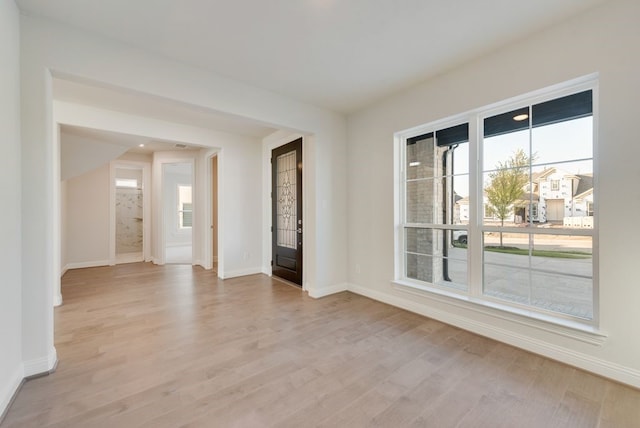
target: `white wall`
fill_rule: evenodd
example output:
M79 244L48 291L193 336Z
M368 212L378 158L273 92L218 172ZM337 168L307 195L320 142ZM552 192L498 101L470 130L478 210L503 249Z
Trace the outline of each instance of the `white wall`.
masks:
M348 121L349 245L349 273L350 289L552 357L640 387L640 342L638 338L640 290L637 271L639 231L626 221L621 221L621 200L626 214L640 212L640 170L637 166L640 152L637 135L640 58L636 53L640 39L640 3L634 0L606 1L602 6L520 41L372 106L351 116ZM391 281L394 277L394 198L393 133L595 72L600 73L600 101L599 151L596 155L599 183L597 209L599 228L599 269L601 330L608 335L602 344L589 343L571 334L559 334L545 329L545 325L530 328L513 317L490 311L480 313L425 294L410 294L392 286Z
M109 265L110 217L110 171L108 163L87 173L66 181L66 217L65 221L66 235L62 239L66 244L66 266L70 268Z
M22 359L21 320L21 233L20 118L20 91L19 12L13 0L0 0L0 57L3 61L0 69L0 133L2 140L0 144L0 198L3 207L0 211L0 222L3 226L2 237L0 241L0 271L2 275L2 284L0 288L0 341L1 345L0 358L0 419L12 396L22 379L23 375Z
M261 211L262 207L261 192L261 145L259 140L247 137L244 141L226 145L218 157L218 202L219 216L218 221L219 243L224 260L219 260L218 274L225 278L261 272L262 249L261 244ZM210 228L210 220L208 220L206 228ZM204 161L210 165L211 161Z
M115 177L118 179L135 179L139 186L142 182L142 178L143 176L141 168L127 168L119 166L116 166L115 171ZM123 156L119 156L117 160L121 160Z
M66 133L62 133L60 141L60 174L63 181L80 175L84 173L92 170L121 155L131 148L127 146L107 143L98 140Z
M146 163L151 165L153 158L152 154L142 153L131 152L127 152L118 157L117 161L128 161L140 163Z

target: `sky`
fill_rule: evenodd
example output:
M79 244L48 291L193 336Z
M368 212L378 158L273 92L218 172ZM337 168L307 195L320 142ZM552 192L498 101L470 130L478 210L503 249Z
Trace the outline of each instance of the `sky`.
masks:
M520 131L488 138L484 140L482 162L485 180L487 176L486 172L494 170L499 162L504 162L514 154L520 148L528 155L534 154L533 172L541 171L545 168L554 166L570 173L579 174L589 174L593 172L593 119L592 116L539 127L532 130L530 139L528 130ZM461 144L455 149L454 174L460 176L454 178L454 189L458 195L465 197L469 195L468 175L469 167L468 160L469 144Z

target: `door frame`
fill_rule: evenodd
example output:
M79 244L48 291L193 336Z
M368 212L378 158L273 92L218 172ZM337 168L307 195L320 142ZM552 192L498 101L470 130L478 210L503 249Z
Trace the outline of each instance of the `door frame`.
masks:
M302 177L304 169L302 163L303 153L302 138L298 138L283 146L278 147L272 150L271 155L272 174L271 187L272 225L271 229L272 235L272 258L271 263L272 275L292 282L301 287L304 270L303 256L304 252L304 237L303 233L304 217L302 209L303 201L303 188ZM281 156L285 156L294 155L295 184L294 188L296 212L294 219L295 224L287 226L289 230L293 229L293 247L278 244L279 228L279 219L275 220L280 204L278 190L280 183L278 164ZM295 269L279 264L280 256L290 261L295 260Z
M272 181L272 171L271 156L272 150L296 140L302 137L302 159L303 165L302 176L303 196L302 200L303 234L303 242L302 263L303 267L301 288L308 291L308 279L311 278L310 272L313 249L309 243L313 241L310 231L312 224L309 207L309 185L311 178L310 173L312 172L311 163L313 136L287 131L282 131L264 140L263 149L263 253L262 273L272 277L271 261L273 256L272 245L272 201L271 197Z
M150 193L151 173L151 164L147 162L123 160L115 160L110 162L110 197L109 215L110 219L109 242L109 266L115 265L117 261L116 252L116 211L115 207L116 189L115 183L116 175L116 169L131 169L142 170L143 208L143 260L146 262L151 261L150 241L151 235L151 222L150 209L151 197Z
M218 260L217 271L218 277L222 279L224 276L224 255L222 242L224 233L222 212L223 200L222 196L224 191L222 171L223 157L223 152L220 148L206 151L203 157L205 163L201 169L206 172L202 180L202 189L204 193L201 195L203 203L203 227L207 232L203 233L204 240L202 248L202 259L200 265L207 270L213 269L213 231L210 226L213 218L213 192L212 183L214 172L212 166L212 159L217 157L217 174L216 178L217 186L217 226L218 230L217 243L217 248Z

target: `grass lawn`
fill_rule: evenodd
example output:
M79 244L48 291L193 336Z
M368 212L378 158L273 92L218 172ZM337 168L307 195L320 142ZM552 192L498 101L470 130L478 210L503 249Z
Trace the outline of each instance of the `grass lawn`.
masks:
M532 252L533 256L543 257L577 259L584 259L593 257L590 253L578 251L567 251L545 250L534 250ZM519 255L529 255L529 250L515 247L497 246L484 246L485 250L494 252ZM464 244L454 243L454 247L464 248L468 246Z
M580 259L589 258L593 255L585 252L575 251L566 251L544 250L537 250L533 249L532 254L534 256L542 257L561 258ZM522 249L515 247L485 246L485 250L489 251L512 254L529 255L529 249Z

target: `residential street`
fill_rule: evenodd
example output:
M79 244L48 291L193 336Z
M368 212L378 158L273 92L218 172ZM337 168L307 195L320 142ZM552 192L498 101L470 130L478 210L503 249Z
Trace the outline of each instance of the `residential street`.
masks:
M527 304L583 318L591 318L593 293L592 288L592 258L576 259L545 257L508 254L484 251L484 289L486 294L500 299ZM466 283L466 249L453 247L449 251L449 275L452 281ZM576 245L584 244L584 240L564 239L537 245L535 249L572 250L587 250ZM441 285L451 286L451 282L445 282ZM526 248L526 242L523 242L519 247ZM515 246L511 238L508 245Z

